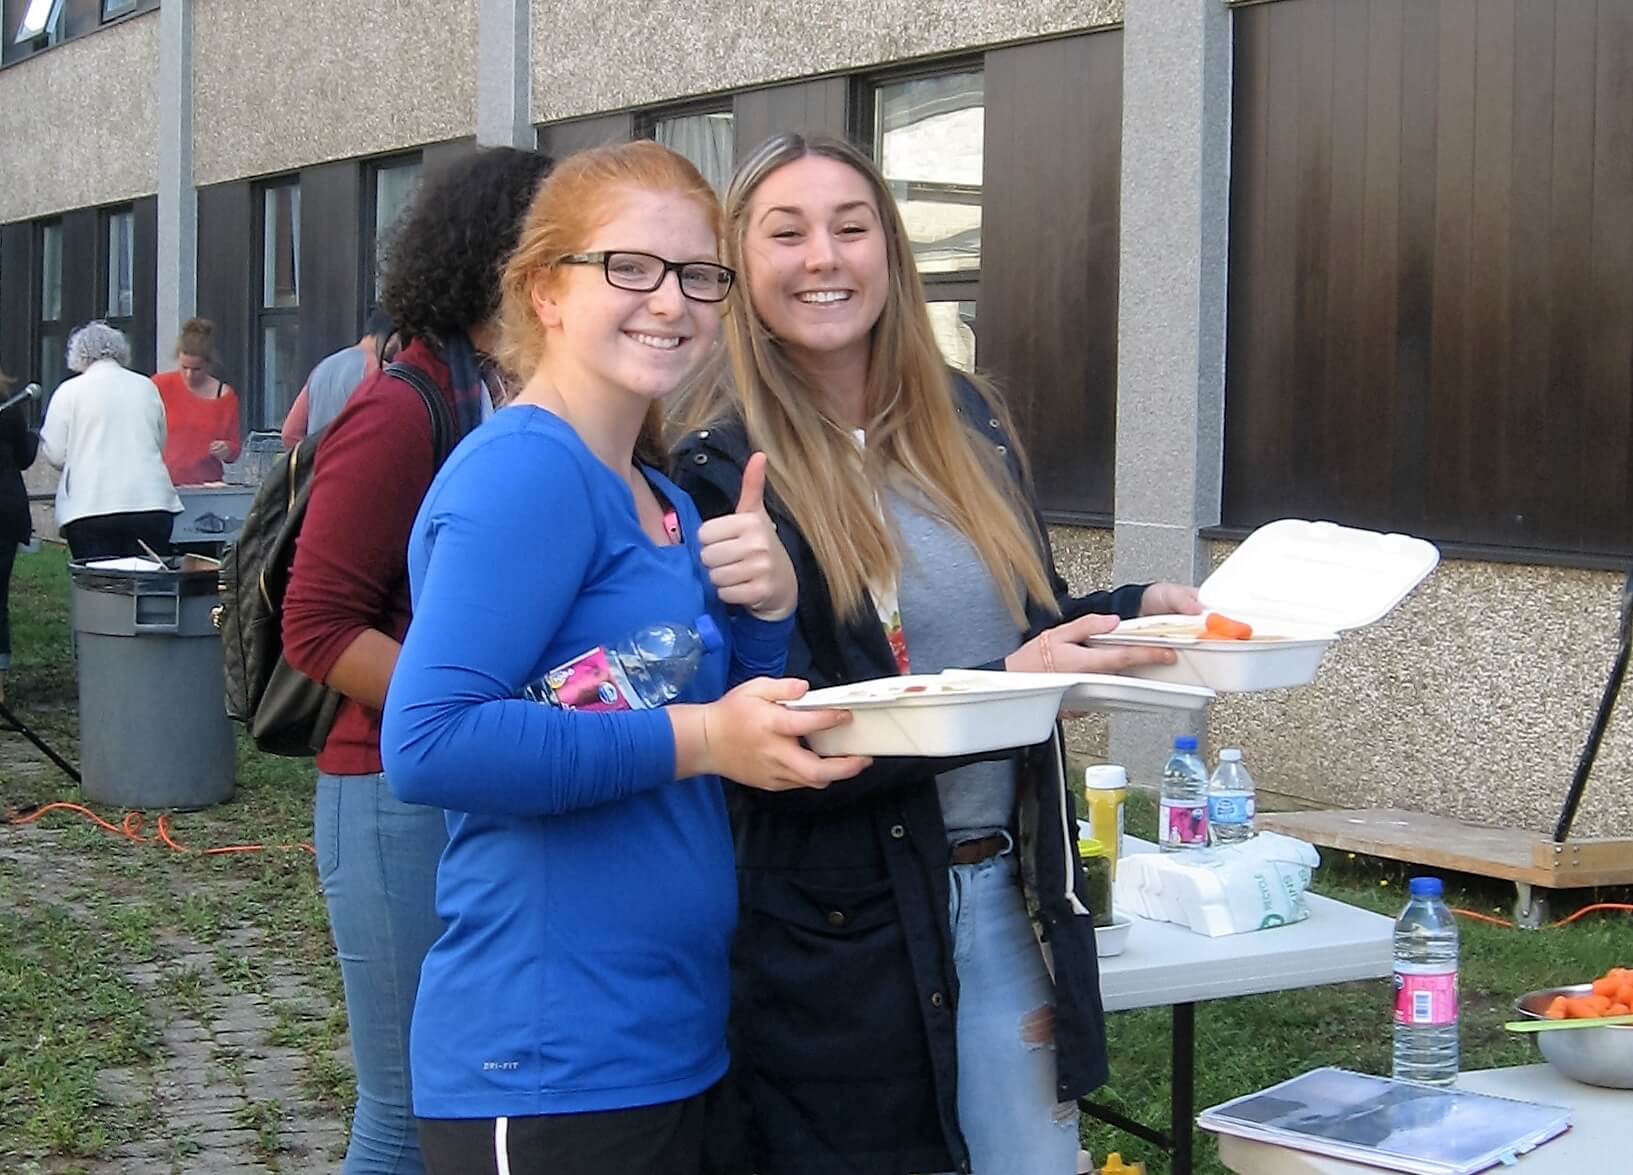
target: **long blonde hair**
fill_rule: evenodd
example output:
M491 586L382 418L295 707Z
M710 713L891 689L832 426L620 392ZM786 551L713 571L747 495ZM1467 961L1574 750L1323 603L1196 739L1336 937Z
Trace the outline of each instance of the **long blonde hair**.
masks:
M546 351L545 333L531 301L536 290L552 288L560 278L560 258L581 249L594 232L618 213L619 194L631 191L668 191L695 202L717 240L721 234L722 216L719 200L696 167L680 155L650 140L585 149L562 161L540 185L518 231L517 244L501 272L496 358L521 386L534 375ZM655 402L649 411L637 445L637 454L648 463L662 465L663 409Z
M946 364L935 341L910 243L900 212L872 161L850 144L831 137L782 134L761 145L739 166L727 191L724 263L739 272L737 312L728 316L724 327L730 376L718 368L687 391L677 406L676 423L680 434L740 414L752 445L768 454L768 480L815 555L839 614L849 619L862 613L869 589L896 581L901 556L878 506L877 487L903 479L923 496L933 511L968 538L996 582L1011 616L1024 628L1027 598L1052 611L1056 608L1033 516L1000 458L960 420ZM856 445L848 427L825 412L823 393L771 333L746 292L748 208L756 189L771 173L792 162L814 154L844 163L868 180L885 236L889 290L873 331L865 397L863 477L857 477ZM1007 414L990 387L975 380L993 415L1007 424Z

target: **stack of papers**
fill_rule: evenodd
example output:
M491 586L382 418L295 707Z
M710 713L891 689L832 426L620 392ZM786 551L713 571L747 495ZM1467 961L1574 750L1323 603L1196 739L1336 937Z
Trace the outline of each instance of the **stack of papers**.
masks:
M1570 1109L1359 1074L1335 1068L1321 1068L1260 1092L1205 1110L1197 1121L1205 1129L1417 1175L1470 1175L1513 1159L1565 1131L1570 1123Z
M1213 937L1297 923L1309 916L1304 895L1320 856L1314 847L1300 839L1263 831L1249 840L1238 844L1177 852L1131 854L1119 859L1114 890L1114 907L1154 920L1179 923L1198 933Z

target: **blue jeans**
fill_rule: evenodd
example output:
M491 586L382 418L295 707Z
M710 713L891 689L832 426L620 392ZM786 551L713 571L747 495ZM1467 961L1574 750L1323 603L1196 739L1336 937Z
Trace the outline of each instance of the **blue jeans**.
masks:
M408 1039L421 963L443 928L435 909L435 872L447 838L442 810L398 802L383 775L337 776L318 774L313 843L342 973L355 1066L358 1097L343 1175L423 1175L411 1095Z
M959 1118L974 1175L1076 1175L1079 1143L1077 1105L1057 1102L1053 986L1026 910L1013 848L976 864L950 866L950 912L959 995L956 1012Z

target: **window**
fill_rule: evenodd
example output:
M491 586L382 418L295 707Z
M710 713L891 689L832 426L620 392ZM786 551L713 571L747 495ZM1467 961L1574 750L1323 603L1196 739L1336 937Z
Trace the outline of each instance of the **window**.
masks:
M273 182L262 188L258 213L260 241L256 348L256 376L253 416L254 429L278 428L299 391L304 373L299 368L300 224L300 189L298 179Z
M102 14L101 19L105 22L135 10L138 5L138 0L102 0Z
M43 38L50 44L55 44L60 38L60 22L63 0L27 0L13 43L20 45Z
M983 74L978 70L886 82L873 90L873 142L875 158L900 209L925 288L934 333L948 363L963 370L972 370L976 361L978 283L981 258L981 215L985 112Z
M696 166L717 193L724 193L734 169L734 121L730 109L653 117L651 124L651 138L686 158Z
M39 316L36 333L36 358L35 369L43 389L48 396L65 377L65 356L66 334L63 319L63 226L59 220L40 224L37 240L40 268L39 297Z
M372 169L372 214L365 226L365 253L368 278L364 283L368 312L378 305L381 294L383 262L394 230L411 203L421 183L422 161L417 155L378 163Z
M105 276L101 284L102 300L99 310L102 317L128 332L130 325L128 321L134 314L134 264L135 260L134 213L129 206L103 211L103 261Z

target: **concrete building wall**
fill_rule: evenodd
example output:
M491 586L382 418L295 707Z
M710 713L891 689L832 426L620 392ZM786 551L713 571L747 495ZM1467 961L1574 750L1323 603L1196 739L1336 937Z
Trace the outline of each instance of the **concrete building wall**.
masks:
M0 111L6 111L6 129L0 138L0 224L84 207L119 202L153 194L157 189L156 129L159 14L153 13L123 22L0 71Z
M734 88L957 51L1120 23L1125 0L991 0L977 5L948 0L885 0L862 6L826 0L792 6L779 0L700 0L696 3L654 6L641 0L603 0L595 5L576 0L533 0L533 121L539 122L707 94Z
M399 0L389 4L360 4L347 0L310 0L301 4L270 4L255 0L197 0L194 16L194 182L199 185L289 170L326 161L383 152L472 135L476 116L476 4Z
M1405 603L1377 624L1344 637L1330 650L1315 684L1303 688L1221 696L1208 712L1207 746L1240 746L1259 787L1321 807L1397 807L1491 824L1552 831L1613 660L1623 576L1618 573L1467 561L1445 561ZM1626 835L1632 832L1623 798L1633 767L1633 701L1623 700L1605 737L1572 835ZM1055 527L1052 536L1060 568L1078 593L1111 585L1112 541L1110 532ZM1107 722L1097 716L1068 724L1073 749L1101 761L1109 759ZM1162 763L1155 760L1124 763L1136 785L1155 788ZM1227 558L1235 544L1205 543L1213 567Z

